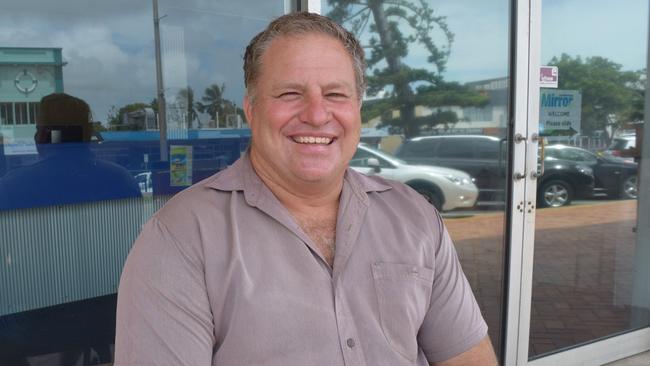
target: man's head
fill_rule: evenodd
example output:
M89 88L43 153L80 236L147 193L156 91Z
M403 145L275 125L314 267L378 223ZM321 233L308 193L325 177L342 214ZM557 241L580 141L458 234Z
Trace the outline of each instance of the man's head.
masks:
M40 103L39 110L36 120L36 125L37 131L35 137L36 143L69 142L86 142L90 141L93 131L93 127L90 121L90 109L87 103L80 99L64 93L53 93L42 98ZM58 141L53 141L53 136Z
M352 35L330 20L317 14L295 13L279 18L270 24L267 29L253 39L247 49L245 59L245 72L247 91L244 101L244 109L252 130L251 157L253 165L259 174L268 181L292 190L302 189L313 183L323 188L341 184L345 169L356 149L359 139L361 122L360 118L361 96L364 87L363 68L363 51Z
M331 37L339 41L350 57L354 68L357 92L359 99L363 96L366 87L364 50L354 35L327 17L312 13L302 12L296 12L278 18L269 24L266 29L255 36L247 46L244 58L244 80L248 97L254 99L255 86L259 73L262 55L267 51L272 41L280 37L296 37L311 34L319 34Z

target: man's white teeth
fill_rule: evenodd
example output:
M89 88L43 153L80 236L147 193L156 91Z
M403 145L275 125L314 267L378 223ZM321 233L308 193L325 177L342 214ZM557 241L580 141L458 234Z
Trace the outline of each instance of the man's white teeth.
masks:
M293 138L295 142L303 144L329 144L332 140L331 138L325 137L303 136L297 136Z

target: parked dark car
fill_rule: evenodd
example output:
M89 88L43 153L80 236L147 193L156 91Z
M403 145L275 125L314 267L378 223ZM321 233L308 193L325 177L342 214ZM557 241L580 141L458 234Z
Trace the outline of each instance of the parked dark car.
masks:
M478 201L483 204L504 201L504 186L506 158L506 146L505 141L493 136L475 135L452 135L448 136L434 136L418 137L405 141L396 152L396 156L410 164L440 166L464 171L474 178L479 191Z
M585 149L563 145L552 145L546 147L545 162L546 167L558 161L570 161L592 168L595 179L595 188L594 193L598 195L606 195L614 198L633 199L637 199L637 180L638 164L627 160L612 156L604 155L600 156Z
M553 154L553 148L546 147L547 154L544 160L544 174L538 179L537 194L537 202L539 207L560 207L570 204L576 198L590 198L594 196L595 182L595 178L593 168L587 164L579 161L571 160L566 160L550 157L549 152Z
M434 136L418 137L405 141L395 155L409 163L448 167L465 171L477 180L475 182L479 190L479 205L499 203L503 205L507 163L506 150L506 140L491 136L477 135L451 135L447 136ZM595 183L592 167L569 160L557 160L547 165L543 176L538 179L538 205L542 207L559 207L568 204L576 197L583 198L592 197Z

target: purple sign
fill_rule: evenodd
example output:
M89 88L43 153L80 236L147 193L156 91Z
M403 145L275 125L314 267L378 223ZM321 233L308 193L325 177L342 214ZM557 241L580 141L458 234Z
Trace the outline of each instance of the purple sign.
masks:
M558 78L559 80L558 71L558 66L540 66L540 87L551 88L558 88Z

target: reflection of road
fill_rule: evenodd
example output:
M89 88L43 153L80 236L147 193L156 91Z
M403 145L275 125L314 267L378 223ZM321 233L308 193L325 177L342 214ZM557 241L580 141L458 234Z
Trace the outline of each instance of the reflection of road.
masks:
M531 356L584 342L629 329L633 312L640 310L631 308L632 262L635 247L636 200L597 200L580 202L563 208L550 208L537 210L531 338ZM504 216L502 211L478 211L475 215L462 217L459 212L446 217L445 221L456 244L463 267L475 291L492 331L493 339L500 324L501 286L504 263L503 236Z

